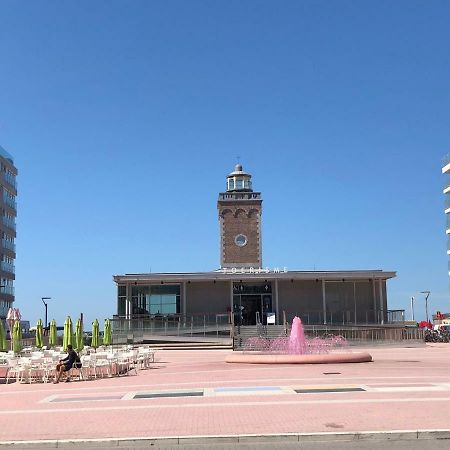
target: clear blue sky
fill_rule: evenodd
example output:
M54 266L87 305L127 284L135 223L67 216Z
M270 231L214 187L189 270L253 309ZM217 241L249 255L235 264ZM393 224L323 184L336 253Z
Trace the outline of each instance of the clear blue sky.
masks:
M13 154L20 173L17 222L16 305L33 322L45 312L40 297L50 295L49 319L84 313L87 321L115 314L116 292L111 276L128 272L207 271L219 268L219 234L216 205L218 192L225 189L225 176L233 169L238 154L245 169L253 175L254 188L263 192L263 258L265 266L286 266L291 270L383 269L397 271L398 277L388 283L389 308L409 308L411 294L416 296L416 318L425 315L422 290L430 290L430 310L450 311L441 167L441 159L450 149L450 2L446 1L213 1L23 1L3 0L0 5L0 145Z

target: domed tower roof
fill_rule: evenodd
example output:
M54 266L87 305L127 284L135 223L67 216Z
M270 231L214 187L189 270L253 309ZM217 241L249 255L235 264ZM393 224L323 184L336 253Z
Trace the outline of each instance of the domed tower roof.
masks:
M227 177L227 192L237 192L241 191L246 192L252 192L252 185L251 178L252 176L244 171L241 164L236 164L234 171L230 173Z

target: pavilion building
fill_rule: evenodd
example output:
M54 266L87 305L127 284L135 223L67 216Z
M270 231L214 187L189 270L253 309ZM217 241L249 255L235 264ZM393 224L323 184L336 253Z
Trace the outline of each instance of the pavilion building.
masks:
M226 191L220 193L217 204L220 229L220 268L209 272L179 273L147 273L116 275L112 277L117 285L117 316L129 319L140 317L183 317L203 315L214 318L232 315L235 323L246 325L270 322L280 324L296 315L300 316L305 324L383 324L388 322L387 294L386 281L396 276L395 272L379 270L293 271L285 267L264 266L262 256L262 193L253 190L251 176L239 165L226 178Z

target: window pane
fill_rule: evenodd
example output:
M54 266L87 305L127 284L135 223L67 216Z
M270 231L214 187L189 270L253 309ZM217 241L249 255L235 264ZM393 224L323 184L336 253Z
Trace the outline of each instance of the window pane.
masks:
M160 305L150 305L150 314L156 314L161 313L160 308L161 310Z
M167 314L174 314L177 312L176 309L176 304L163 304L162 307L162 313Z
M180 293L180 285L160 285L156 286L151 286L151 294L161 294L159 295L168 294L172 294L179 295Z
M150 300L150 306L159 306L161 303L161 296L159 295L151 295L149 296Z
M125 305L126 303L126 299L124 298L119 298L118 301L118 315L125 315L126 311Z
M120 286L118 286L118 295L121 296L126 296L126 286L122 285Z
M161 298L161 303L166 304L176 304L176 295L162 295Z

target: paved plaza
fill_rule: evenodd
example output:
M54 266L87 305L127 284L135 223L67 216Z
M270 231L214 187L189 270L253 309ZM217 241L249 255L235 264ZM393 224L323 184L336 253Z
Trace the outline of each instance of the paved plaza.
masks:
M450 376L450 344L384 345L362 348L373 356L374 362L324 365L260 365L230 364L223 361L230 350L158 350L152 368L125 376L57 384L0 384L1 419L0 444L21 441L28 442L47 441L46 448L56 446L56 441L99 440L95 445L124 446L135 440L174 446L198 442L222 443L295 442L316 439L430 439L450 437Z

